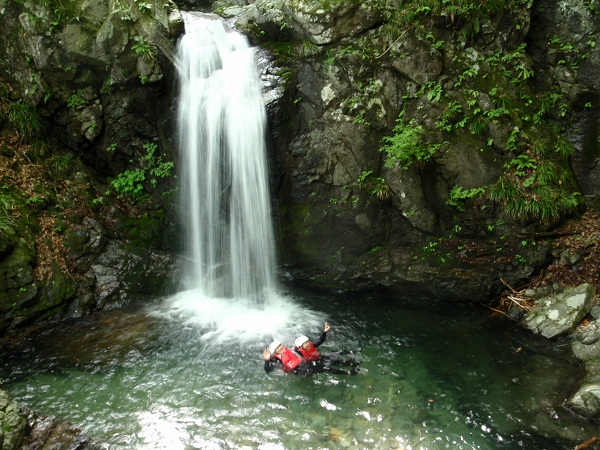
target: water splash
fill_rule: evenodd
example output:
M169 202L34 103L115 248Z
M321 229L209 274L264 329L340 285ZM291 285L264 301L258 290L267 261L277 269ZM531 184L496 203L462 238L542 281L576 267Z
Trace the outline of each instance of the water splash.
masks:
M175 319L181 325L199 331L198 340L205 345L226 344L234 342L249 346L257 351L257 361L260 357L259 352L275 338L289 346L293 345L294 339L298 336L312 330L316 333L321 329L326 318L323 314L300 305L296 300L287 296L272 294L265 305L257 306L252 299L231 299L207 296L198 288L177 293L166 301L167 309L151 310L152 315Z
M182 212L190 265L185 279L186 289L200 289L208 297L251 298L262 302L276 290L274 271L275 253L269 199L266 154L266 114L253 50L243 36L226 28L222 21L186 14L186 33L178 44L178 68L180 84L178 119L179 128Z

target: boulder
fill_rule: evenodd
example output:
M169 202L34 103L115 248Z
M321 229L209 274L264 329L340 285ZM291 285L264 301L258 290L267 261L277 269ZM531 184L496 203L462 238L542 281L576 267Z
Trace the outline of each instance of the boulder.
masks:
M526 314L520 323L526 328L549 339L569 333L575 329L590 310L593 304L595 296L595 286L586 283L576 287L566 289L560 293L545 297L537 301L532 311Z
M587 418L596 418L600 417L600 374L595 374L591 375L587 374L579 388L573 396L566 401L566 406L574 412Z
M597 358L600 358L600 322L594 321L587 326L581 328L579 333L573 333L571 336L573 340L571 347L574 354L578 359L585 361L590 361Z

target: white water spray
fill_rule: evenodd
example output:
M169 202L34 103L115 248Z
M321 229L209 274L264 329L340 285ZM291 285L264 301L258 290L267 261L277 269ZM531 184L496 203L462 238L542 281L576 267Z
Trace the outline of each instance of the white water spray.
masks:
M178 48L180 89L178 119L182 177L181 194L188 255L191 262L186 280L187 288L200 289L208 296L219 296L263 300L275 290L274 264L275 254L269 199L266 154L266 114L253 50L243 35L227 30L222 21L186 15L186 35L181 38Z

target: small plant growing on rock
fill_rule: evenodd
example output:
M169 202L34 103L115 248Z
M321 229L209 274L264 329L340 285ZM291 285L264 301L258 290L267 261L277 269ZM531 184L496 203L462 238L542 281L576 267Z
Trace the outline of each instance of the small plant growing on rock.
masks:
M397 120L393 136L386 136L381 140L385 145L379 149L386 154L386 159L385 166L391 168L397 165L406 170L413 165L419 169L423 169L430 161L440 148L441 144L434 144L426 142L424 138L424 127L420 125L416 125L412 120L409 124L405 124L401 115Z
M158 179L172 176L174 162L164 162L160 156L156 156L155 153L158 147L156 144L147 143L143 146L147 153L139 159L140 168L124 171L111 181L111 184L117 193L119 199L129 198L134 203L139 203L149 199L149 195L146 190L145 183L155 188L158 184Z
M7 103L2 112L5 115L15 128L21 140L30 140L40 138L43 133L44 127L43 121L35 108L25 102L19 101L20 102Z
M4 244L0 244L0 251L4 250L3 248L7 242L11 240L16 234L16 221L12 215L11 212L14 202L13 198L9 195L2 193L0 196L0 241Z
M574 190L570 191L571 176L564 164L541 157L551 152L546 145L538 144L526 153L520 155L505 164L506 171L500 178L487 192L488 199L495 203L502 205L506 214L517 220L525 222L532 221L539 221L543 223L554 223L564 216L574 212L579 208L583 199L580 193ZM561 161L565 161L565 150L557 147L554 151Z
M357 178L356 184L359 188L364 189L372 195L376 196L380 200L385 200L389 198L392 194L391 190L389 186L386 182L384 178L378 177L373 176L373 171L369 170L370 171L365 171Z
M474 198L479 197L485 192L485 188L478 187L480 188L464 189L460 186L456 185L452 189L449 194L449 198L447 204L454 207L458 210L462 212L465 208L465 203L469 200Z
M155 59L155 53L151 45L145 42L144 37L138 35L133 38L136 43L131 46L131 49L135 52L137 56L141 57L142 59L151 60Z
M79 107L84 106L88 104L88 102L84 97L80 90L78 90L73 92L67 101L67 107L73 109L75 109Z

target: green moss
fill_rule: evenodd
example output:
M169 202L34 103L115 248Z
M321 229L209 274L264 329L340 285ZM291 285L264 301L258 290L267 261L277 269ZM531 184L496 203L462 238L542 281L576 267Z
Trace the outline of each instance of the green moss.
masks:
M165 226L165 215L163 210L159 210L150 212L139 217L123 216L118 219L117 227L121 233L124 239L128 240L132 247L160 247L163 237Z
M69 300L73 299L76 293L76 282L70 277L62 272L59 266L54 262L52 262L51 278L47 281L40 297L39 307L39 311L47 310L69 302Z
M286 244L284 247L286 251L304 260L312 260L323 257L319 249L319 243L315 241L314 230L318 225L318 221L314 214L311 206L307 204L297 204L290 206L285 206L280 209L284 225L281 229L283 240Z

